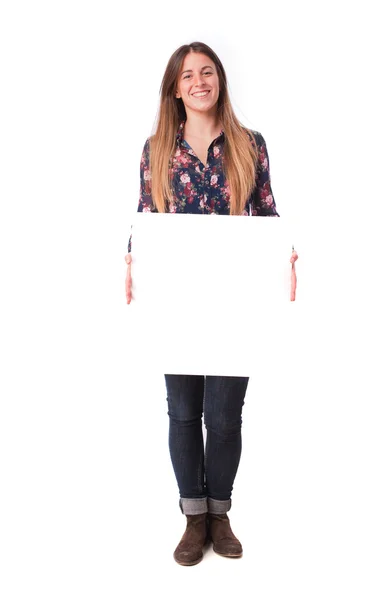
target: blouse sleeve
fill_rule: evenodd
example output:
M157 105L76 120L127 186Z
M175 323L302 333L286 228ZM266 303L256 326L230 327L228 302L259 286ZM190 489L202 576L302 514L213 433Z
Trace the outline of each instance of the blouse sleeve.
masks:
M150 153L150 138L148 138L145 143L143 149L140 162L140 185L138 209L137 212L157 212L157 208L153 207L151 191ZM128 253L131 253L132 239L132 233L130 233L128 244Z
M268 216L279 217L276 206L271 186L270 175L269 157L265 141L261 134L256 135L259 160L256 176L256 186L252 195L252 216Z

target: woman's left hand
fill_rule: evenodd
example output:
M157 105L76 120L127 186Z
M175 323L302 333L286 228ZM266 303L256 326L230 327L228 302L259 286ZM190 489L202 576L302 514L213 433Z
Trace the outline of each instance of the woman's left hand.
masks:
M292 257L291 255L290 262L292 263L291 280L291 292L290 299L291 301L295 301L297 278L295 268L295 263L298 258L298 254L294 249L292 252Z

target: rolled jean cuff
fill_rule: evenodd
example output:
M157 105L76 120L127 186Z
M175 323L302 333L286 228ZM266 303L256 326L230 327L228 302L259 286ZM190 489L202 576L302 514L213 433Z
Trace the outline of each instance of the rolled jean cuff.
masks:
M180 498L179 505L183 514L188 515L196 515L203 514L208 512L208 507L207 498L206 497L202 498Z
M229 511L231 507L231 499L225 500L219 500L211 498L208 497L207 502L208 500L208 512L214 514L223 514Z

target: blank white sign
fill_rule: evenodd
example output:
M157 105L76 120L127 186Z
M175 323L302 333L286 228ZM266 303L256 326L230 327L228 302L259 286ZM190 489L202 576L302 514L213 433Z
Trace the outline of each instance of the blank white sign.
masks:
M134 220L132 242L132 266L131 339L130 341L138 371L186 374L249 376L274 357L283 340L285 323L289 312L292 241L287 224L283 218L177 214L137 213Z

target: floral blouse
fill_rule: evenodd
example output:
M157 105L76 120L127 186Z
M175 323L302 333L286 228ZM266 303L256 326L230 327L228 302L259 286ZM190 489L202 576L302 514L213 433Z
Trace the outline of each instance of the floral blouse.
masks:
M172 164L174 202L169 202L169 212L176 213L209 214L229 215L230 205L230 196L229 185L225 179L222 166L222 159L224 147L224 130L212 141L208 149L207 163L204 165L191 147L183 137L185 119L179 125L176 137L177 142ZM256 172L256 185L244 208L242 215L249 216L280 216L277 211L271 187L269 163L269 159L265 141L260 133L252 130L257 144L259 159L259 163ZM150 137L145 142L140 163L140 191L138 212L157 212L157 209L152 207L151 187L151 176L149 164ZM131 252L131 245L132 235L130 235L127 252Z

